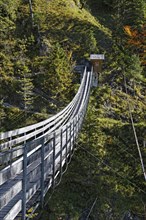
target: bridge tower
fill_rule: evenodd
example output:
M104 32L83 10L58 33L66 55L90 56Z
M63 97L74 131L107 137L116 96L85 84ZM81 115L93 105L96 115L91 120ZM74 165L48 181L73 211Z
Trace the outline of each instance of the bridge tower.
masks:
M93 87L97 87L99 80L99 75L101 74L102 70L102 63L105 58L104 59L104 54L91 54L90 57L90 61L92 62L93 68L93 74L92 85Z

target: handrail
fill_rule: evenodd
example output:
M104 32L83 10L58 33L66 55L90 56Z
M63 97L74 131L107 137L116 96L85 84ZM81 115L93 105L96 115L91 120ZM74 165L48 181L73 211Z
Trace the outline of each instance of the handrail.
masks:
M67 111L67 109L71 106L74 101L75 103L75 101L79 95L80 91L81 90L83 85L85 82L85 74L83 74L83 79L79 89L77 93L71 102L61 111L55 115L51 117L50 118L40 122L33 125L31 125L21 128L17 129L2 133L0 133L0 140L1 140L12 137L18 135L29 132L30 131L38 128L43 126L52 121L56 118L58 117L66 111ZM85 73L86 69L85 67L84 73Z
M81 93L83 89L83 85L85 84L86 76L86 74L84 74L82 82L78 91L73 100L67 105L65 109L64 109L57 114L48 119L38 123L22 128L0 134L0 139L2 140L10 138L12 138L13 137L12 141L11 139L1 144L0 145L0 150L5 150L21 143L22 142L26 141L34 136L38 135L42 132L45 132L45 130L52 126L52 127L59 122L58 126L59 124L60 126L60 118L64 118L61 120L67 121L70 119L67 117L65 117L65 115L69 116L68 115L73 108L74 110L74 106L77 105L78 101L78 100L80 97L80 93ZM57 127L57 126L56 127L55 125L55 130ZM15 137L16 135L16 138L13 138ZM84 73L86 70L85 68L85 70ZM52 130L53 132L53 129Z
M92 78L92 72L87 72L85 69L82 81L78 91L73 100L69 103L67 107L57 114L50 118L44 121L31 126L26 127L3 133L0 136L2 140L6 139L5 143L0 145L2 150L5 147L14 147L10 150L3 152L0 156L7 155L6 162L11 162L8 166L6 163L4 167L0 172L0 219L7 220L13 220L21 211L21 219L26 220L26 205L32 206L32 203L36 208L39 203L44 204L44 197L51 186L55 187L57 178L58 175L62 175L63 171L63 167L69 163L74 146L75 140L77 138L82 125L88 103ZM40 202L36 204L34 204L36 200ZM12 136L12 140L8 140Z

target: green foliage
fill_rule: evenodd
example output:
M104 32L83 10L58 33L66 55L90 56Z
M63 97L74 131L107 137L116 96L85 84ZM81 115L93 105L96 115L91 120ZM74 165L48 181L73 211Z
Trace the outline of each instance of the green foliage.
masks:
M55 192L49 204L49 211L44 211L44 219L71 218L75 220L81 217L86 218L97 194L98 199L90 217L92 219L120 219L127 210L131 210L135 213L144 213L145 194L143 191L145 186L130 122L128 108L128 100L130 104L143 156L146 152L142 144L145 137L145 115L146 109L145 105L146 91L144 71L142 67L138 56L130 52L133 51L125 46L127 39L123 30L123 25L130 25L139 29L144 22L145 5L143 0L126 1L98 0L75 1L71 0L56 0L52 1L40 0L32 1L34 17L33 26L28 1L12 0L0 0L1 11L0 24L1 28L0 57L1 63L0 72L0 116L1 130L5 131L34 123L48 118L48 112L53 114L68 103L75 93L74 77L72 73L73 67L78 60L84 58L89 58L90 53L104 53L106 58L104 65L104 71L99 80L100 86L92 91L87 115L78 146L78 150L60 186ZM128 94L125 93L123 74L126 75Z
M144 80L142 76L142 68L139 59L136 55L132 55L123 47L123 43L120 47L119 41L113 41L113 48L108 48L106 44L106 70L100 80L101 86L93 91L91 98L88 115L80 139L79 145L91 152L95 157L91 156L82 149L79 148L70 166L68 173L63 178L61 186L55 192L49 204L48 211L45 212L44 219L48 217L54 219L61 218L66 218L69 216L74 219L78 219L82 217L86 218L88 212L97 194L98 199L90 217L92 219L120 219L126 211L131 210L135 213L144 213L143 203L145 203L145 194L137 188L135 184L143 190L145 185L135 144L131 126L129 122L129 117L127 97L124 86L123 74L125 71L128 82L128 98L132 107L132 111L141 145L145 134L145 125L141 125L141 121L144 121L146 109L144 99L141 99L141 93L145 96L144 88L140 84L141 80ZM116 37L124 41L123 36L123 30L116 32ZM145 154L142 147L143 156ZM105 7L110 7L109 5Z
M114 14L116 21L117 24L120 23L124 26L125 25L133 25L131 26L137 25L141 25L144 21L145 5L145 1L143 0L136 0L130 1L124 0L118 1L120 0L104 0L105 4L106 4L111 8L113 12L115 12Z
M31 79L30 78L26 78L28 77L24 74L24 78L20 79L19 82L20 90L17 92L20 94L21 98L20 98L22 106L23 106L24 110L28 110L32 109L33 105L33 84Z
M127 74L128 78L131 78L137 80L142 80L143 78L142 73L143 69L141 65L139 57L137 55L133 55L130 57L125 57L127 58L126 61L126 76Z
M116 43L120 48L125 47L126 42L127 44L127 40L125 37L124 27L127 26L129 26L136 30L141 30L143 24L144 26L145 22L145 18L144 16L145 10L145 2L142 0L135 0L131 1L123 0L122 1L116 0L117 1L113 1L112 5L113 9L113 17L114 25L112 29L113 29L113 37ZM133 50L134 52L134 47Z
M35 80L36 84L39 79L39 86L45 93L50 95L54 100L54 98L59 101L60 99L63 101L67 100L68 96L72 90L71 87L72 74L71 73L71 66L66 53L62 47L57 43L54 47L50 48L50 51L47 57L37 58L39 59L35 60L34 67L35 69L37 67L37 63L38 61L39 66L41 61L41 65L45 67L44 69L36 69L37 71L41 71L41 75L38 74L37 78Z
M86 218L93 203L97 195L97 201L90 215L90 219L99 219L103 220L107 218L116 219L120 219L126 211L130 210L134 213L144 213L145 194L143 191L145 184L140 166L136 166L139 164L139 159L137 156L137 152L130 123L123 123L119 121L107 118L101 118L98 114L98 109L95 108L95 100L92 96L94 103L90 102L88 112L79 142L77 145L77 150L69 167L68 171L63 178L60 187L56 189L48 206L48 208L45 214L46 218L56 219L60 217L66 218L70 215L72 219ZM137 124L136 129L139 135L145 129L139 124Z
M7 0L3 1L5 0L0 0L0 7L1 5L0 10L1 10L0 12L1 16L5 18L6 17L10 19L11 20L15 20L17 16L16 17L17 8L18 8L21 1L19 0Z

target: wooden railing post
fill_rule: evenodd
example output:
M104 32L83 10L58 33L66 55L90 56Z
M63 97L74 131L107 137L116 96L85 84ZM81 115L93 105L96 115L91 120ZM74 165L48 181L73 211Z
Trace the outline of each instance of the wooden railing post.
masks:
M76 121L76 129L75 134L76 132L76 138L74 139L77 139L78 135L78 116L77 114Z
M62 153L63 147L63 131L61 128L60 139L60 172L62 176L62 155L63 151Z
M79 130L80 132L82 121L82 112L80 112L79 115Z
M56 136L54 131L53 140L53 164L52 177L52 185L54 189L55 186L55 150L56 140Z
M66 125L66 161L67 163L67 159L68 149L68 125Z
M70 134L70 144L69 153L71 157L71 151L72 151L71 147L72 141L71 140L72 140L71 127L72 125L70 121L70 131L69 129Z
M42 138L41 154L41 199L40 197L41 203L41 208L43 208L44 202L44 153L45 155L44 146L44 138Z
M22 188L22 220L25 220L26 218L26 199L27 183L27 158L28 160L27 155L27 148L28 148L27 144L24 145L23 160L23 173Z
M73 121L73 145L74 145L75 141L75 127L76 123L75 122L76 118L74 118ZM74 147L74 146L73 146L73 147Z
M69 163L71 160L71 155L72 151L71 147L72 143L72 128L73 122L70 122L70 129L69 131L70 135L69 133L70 138L69 140L70 140L69 152L70 158Z

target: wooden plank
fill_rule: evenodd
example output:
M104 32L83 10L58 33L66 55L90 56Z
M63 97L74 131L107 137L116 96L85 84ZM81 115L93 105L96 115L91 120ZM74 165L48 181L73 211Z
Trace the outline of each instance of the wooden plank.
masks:
M14 159L22 155L23 153L23 146L21 145L19 146L18 146L13 149L3 152L0 153L0 165L5 164Z
M0 198L0 209L16 196L16 194L20 192L22 188L22 181L23 180L19 180L17 176L14 180L10 180L9 183L10 184L4 184L7 186L2 186L1 188L5 191L0 192L1 197ZM39 171L37 169L40 164L41 164L41 160L37 160L39 161L35 161L35 164L34 162L33 167L29 167L29 169L27 173L27 178L29 181L27 182L32 182L30 181L36 182L36 180L37 178L40 182L41 172L37 172ZM45 172L48 172L48 166L45 166ZM22 179L22 173L21 175L21 179ZM46 178L46 175L43 176ZM51 173L51 169L49 169L50 171ZM34 172L35 170L35 174L34 176ZM33 178L32 176L33 174Z
M13 220L18 214L21 210L22 204L22 200L21 199L17 201L12 208L13 209L11 209L5 213L7 214L1 218L4 220Z
M13 178L22 171L23 167L23 157L20 157L19 159L14 162L10 165L4 168L4 169L0 171L0 185L1 185L11 178ZM41 148L41 144L39 145L34 149L27 153L27 157L29 157L33 154L38 150Z
M27 173L25 176L26 180L28 183L26 189L26 202L28 202L41 187L41 162L40 151L42 144L41 142L44 135L44 157L43 163L44 181L46 181L50 175L50 180L47 187L45 187L43 195L44 195L53 183L64 165L66 160L70 155L72 153L74 141L77 136L83 120L88 101L89 95L89 89L91 81L91 78L88 73L84 79L88 79L86 84L82 84L83 88L80 88L80 92L84 91L82 97L80 104L77 103L72 105L68 112L65 112L64 117L60 116L58 120L57 117L52 123L52 128L35 140L30 142L28 146L28 151L26 155L28 162ZM3 178L5 182L0 188L0 202L2 213L5 213L4 219L8 220L8 218L12 220L19 212L22 208L22 202L20 205L19 200L20 202L19 195L21 194L22 186L22 168L23 156L9 166L5 167L0 174L5 174ZM54 148L54 169L53 173L54 181L52 177L53 151L51 141L53 137L53 134L48 133L53 131L53 129L57 129L55 137ZM22 154L22 150L20 153L17 148L16 152L17 152L16 156ZM8 177L14 177L14 179L8 180ZM60 139L60 134L63 136ZM70 124L70 130L68 128ZM2 215L0 212L0 218ZM15 175L18 173L20 175ZM15 199L15 204L13 203Z
M4 188L3 186L3 190L4 191L0 190L0 208L1 209L12 199L21 191L22 187L22 181L16 180L12 181L11 180L11 184L9 181L9 184L6 189L6 185Z

